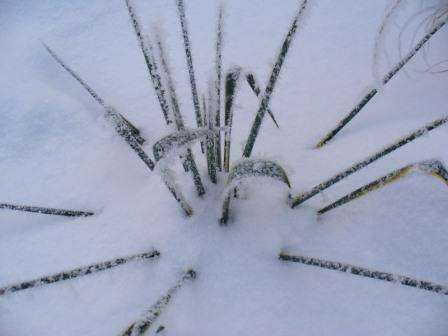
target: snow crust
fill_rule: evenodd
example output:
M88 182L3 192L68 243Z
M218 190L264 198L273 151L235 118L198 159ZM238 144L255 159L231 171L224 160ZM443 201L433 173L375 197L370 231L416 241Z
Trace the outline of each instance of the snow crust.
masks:
M151 153L153 143L169 132L155 96L123 1L63 2L55 0L27 1L3 0L0 5L0 202L96 211L93 217L74 219L0 210L0 287L77 267L154 249L162 254L155 262L135 261L101 273L0 297L0 336L41 335L117 335L152 306L188 268L197 271L197 280L183 284L148 334L163 324L165 335L422 335L446 336L448 329L448 298L421 290L277 260L280 251L330 259L448 285L446 254L448 247L448 186L429 176L414 174L317 218L316 210L355 189L408 163L437 158L448 164L448 130L445 125L389 155L292 210L284 199L284 186L262 180L246 185L245 198L233 203L228 227L218 225L225 175L218 176L219 185L209 183L205 161L197 143L193 150L208 192L203 199L196 197L193 183L176 160L173 170L196 214L187 219L156 173L151 173L102 117L103 110L46 52L38 39L44 40L109 103L142 131L145 152ZM423 54L418 54L333 141L318 151L311 147L352 108L357 99L375 80L372 70L374 41L389 1L323 0L312 6L292 45L270 105L281 129L265 119L252 155L281 162L290 179L295 196L424 124L446 114L448 76L428 73ZM223 58L224 70L236 65L254 72L263 89L282 40L298 6L295 0L240 1L226 0L225 4ZM186 127L195 127L195 118L175 3L167 0L134 1L145 32L151 36L154 23L163 30ZM217 0L186 0L186 10L199 92L205 93L213 69ZM231 163L238 161L259 102L247 84L241 82L234 106ZM448 31L446 27L433 37L425 51L428 62L446 59ZM405 20L423 8L422 2L408 2L388 29L388 36L398 36ZM393 63L400 58L399 45L388 39L382 43ZM427 0L428 6L439 1Z

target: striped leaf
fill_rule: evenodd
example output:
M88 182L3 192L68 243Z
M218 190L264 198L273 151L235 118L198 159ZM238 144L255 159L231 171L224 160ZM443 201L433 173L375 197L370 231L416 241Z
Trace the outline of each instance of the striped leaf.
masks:
M291 199L291 203L290 204L292 208L296 207L317 194L335 184L354 173L369 165L379 159L393 152L403 146L409 143L431 131L443 125L448 121L448 117L444 117L436 120L430 123L425 126L414 131L390 145L361 161L356 163L345 170L335 175L331 178L317 185L307 192L298 195Z
M435 160L430 160L422 162L405 166L405 167L398 169L376 180L365 185L346 195L329 205L319 210L317 214L322 214L327 212L363 196L370 192L381 188L415 171L430 175L442 180L442 181L448 185L448 172L442 162Z

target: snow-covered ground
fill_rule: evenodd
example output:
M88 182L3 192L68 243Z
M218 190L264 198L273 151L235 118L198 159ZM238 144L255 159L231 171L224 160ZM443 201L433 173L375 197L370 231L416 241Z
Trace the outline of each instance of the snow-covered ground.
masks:
M153 334L159 325L165 325L165 335L447 335L448 297L413 288L278 260L280 251L331 259L448 285L446 254L448 247L448 187L433 177L415 174L317 218L316 210L354 189L408 163L435 158L448 162L446 125L439 128L364 169L291 211L285 201L287 191L280 184L262 181L248 187L246 199L233 202L229 227L218 226L223 176L216 187L208 181L205 162L197 144L194 149L208 193L203 199L196 198L191 179L180 174L179 180L196 213L187 220L155 171L151 173L102 118L102 108L48 55L39 40L45 41L112 105L140 128L147 141L144 147L151 154L151 145L167 131L123 0L70 1L49 0L33 1L0 0L0 202L95 210L98 216L73 219L0 210L0 287L68 269L156 248L162 255L157 261L138 261L97 274L0 297L0 335L119 335L175 283L184 269L193 267L199 278L184 285L148 334ZM311 147L341 119L376 80L372 70L374 41L389 1L313 0L289 53L271 104L280 126L280 130L266 117L253 156L275 159L287 169L295 193L304 191L424 124L447 114L448 74L430 74L427 66L446 59L448 52L448 28L443 28L332 143L317 151ZM282 40L298 5L297 0L225 1L224 69L237 65L255 72L260 83L266 82ZM189 127L194 127L194 113L174 0L134 1L148 35L157 27L167 39L183 114ZM214 68L214 34L218 0L185 0L199 91L205 93ZM384 74L400 58L399 35L409 18L439 1L406 1L387 32L379 69ZM231 157L234 162L241 157L242 148L259 103L246 83L241 82L236 100ZM402 36L402 53L423 35L417 27L428 11L423 12L409 23Z

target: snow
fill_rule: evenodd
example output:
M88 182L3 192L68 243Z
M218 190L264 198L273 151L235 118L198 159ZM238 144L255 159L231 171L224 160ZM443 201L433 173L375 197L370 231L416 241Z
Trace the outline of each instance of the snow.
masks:
M447 335L448 297L413 288L278 260L280 251L349 263L448 285L446 254L448 246L447 186L431 176L416 173L318 217L315 211L351 191L406 164L433 159L448 163L446 126L440 127L337 184L291 211L287 204L284 185L261 180L246 185L245 198L232 203L228 227L220 227L218 221L226 176L220 173L218 186L209 182L205 158L196 143L193 150L208 194L198 199L191 178L183 172L181 163L174 160L177 179L195 213L187 219L157 174L150 171L103 118L104 111L46 52L39 40L45 41L112 106L142 130L145 151L150 155L153 143L169 133L151 84L124 2L100 0L90 3L49 0L30 2L2 0L0 4L0 116L0 202L96 211L96 216L76 219L0 210L0 287L115 258L156 249L162 254L157 261L137 261L100 273L0 297L0 335L119 335L165 294L189 267L198 272L197 280L184 283L148 333L152 335L161 324L166 328L160 335L422 335ZM427 65L446 59L448 30L445 26L413 60L391 80L334 140L318 151L311 147L344 116L376 79L372 71L375 39L389 1L322 0L311 5L292 45L270 104L280 129L266 115L252 156L280 162L291 180L293 196L308 189L427 123L446 114L447 74L426 73ZM225 1L223 60L224 70L236 65L254 73L262 88L266 82L282 40L298 6L296 0L229 1ZM195 119L175 1L158 0L146 1L134 0L144 31L151 35L156 24L164 36L186 127L194 127ZM199 93L205 93L210 75L214 73L214 33L219 2L215 0L186 0L186 11ZM260 101L242 79L234 103L231 163L238 161ZM384 73L399 60L399 30L412 15L440 1L406 2L381 42L388 54L379 64ZM404 51L412 45L418 20L401 37Z

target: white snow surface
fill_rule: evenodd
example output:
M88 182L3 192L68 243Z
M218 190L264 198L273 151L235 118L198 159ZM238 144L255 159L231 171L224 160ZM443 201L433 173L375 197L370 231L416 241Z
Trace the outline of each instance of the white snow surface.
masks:
M247 198L232 201L230 225L220 228L218 221L225 175L216 187L208 181L205 158L196 144L193 150L208 192L202 200L196 197L191 178L183 174L180 162L175 161L178 180L195 211L193 218L186 218L155 172L150 172L102 117L102 109L46 52L38 39L45 41L106 100L143 131L146 152L152 154L151 144L168 133L123 1L115 0L77 1L44 0L38 1L0 0L0 202L97 211L96 217L74 219L0 210L0 287L77 267L156 248L162 254L158 260L133 262L104 272L0 297L0 336L40 335L119 335L176 282L186 268L195 268L198 278L182 287L147 334L152 336L159 325L165 325L164 335L423 335L442 336L448 334L448 297L418 289L278 260L279 251L330 259L448 285L448 187L433 177L414 174L317 218L316 210L350 191L408 163L436 158L448 163L448 126L443 126L367 167L292 210L287 206L284 186L263 180L247 186ZM273 159L284 165L295 193L304 191L424 124L447 114L448 75L427 73L428 65L446 59L448 30L445 26L413 60L400 72L330 144L318 151L311 147L350 110L374 80L372 70L373 44L389 1L314 0L292 46L270 105L280 125L278 130L266 116L252 156ZM225 4L224 69L237 65L254 72L259 82L265 84L284 36L299 4L297 0L226 0ZM150 35L156 25L165 35L182 110L187 127L194 127L194 113L176 7L172 0L134 1L145 32ZM213 73L215 28L218 0L185 0L199 92L207 92L207 81ZM238 161L259 101L242 81L235 102L231 161ZM388 51L381 64L383 73L400 58L398 36L409 17L440 1L409 1L394 19L383 44ZM402 34L404 53L414 42L419 18Z

